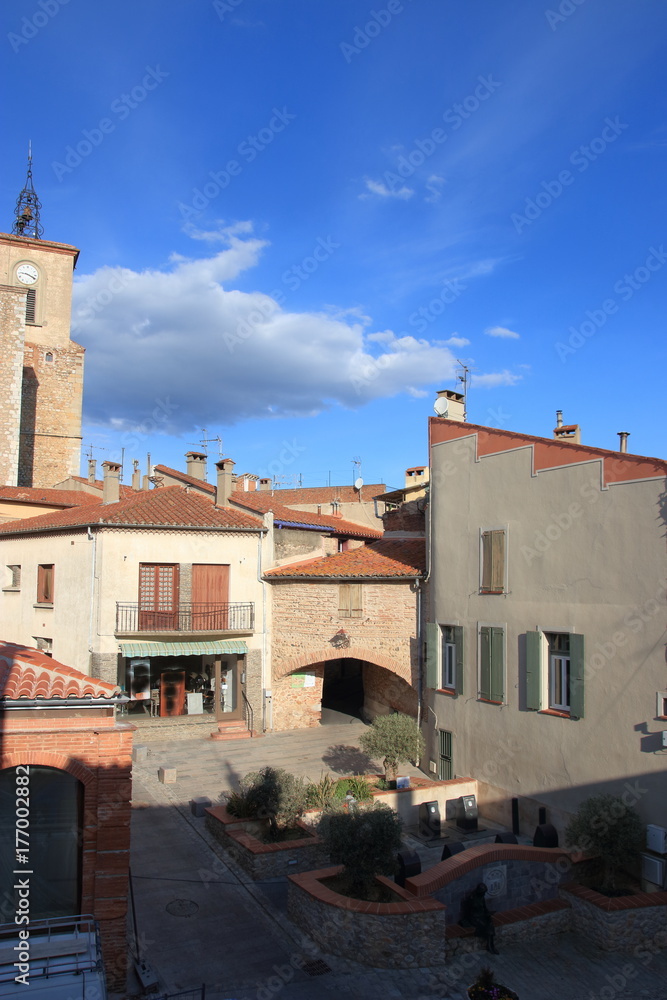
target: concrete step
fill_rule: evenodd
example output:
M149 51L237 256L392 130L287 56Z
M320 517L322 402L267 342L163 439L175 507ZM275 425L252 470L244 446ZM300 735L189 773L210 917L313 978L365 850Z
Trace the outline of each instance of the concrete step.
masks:
M217 730L211 733L211 739L218 741L225 740L229 740L248 739L259 734L249 731L242 720L231 720L229 721L219 721Z

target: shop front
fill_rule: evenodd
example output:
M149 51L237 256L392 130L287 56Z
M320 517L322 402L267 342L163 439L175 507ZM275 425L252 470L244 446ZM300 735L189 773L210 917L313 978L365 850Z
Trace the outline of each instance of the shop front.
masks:
M121 642L120 646L123 659L121 683L129 697L128 714L156 718L187 718L208 716L219 721L244 719L247 645L242 640L220 640L204 642Z

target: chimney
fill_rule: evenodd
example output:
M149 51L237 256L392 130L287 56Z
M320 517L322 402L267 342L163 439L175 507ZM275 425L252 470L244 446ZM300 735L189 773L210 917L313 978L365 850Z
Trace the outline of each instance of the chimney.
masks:
M217 481L215 499L215 507L221 507L229 506L229 501L233 486L233 469L235 464L230 458L225 458L215 463L217 471Z
M556 413L556 428L558 428L562 427L563 423L562 410L557 410Z
M88 480L87 480L89 484L94 484L96 480L96 461L93 457L88 460Z
M466 418L465 407L465 397L460 393L450 390L441 390L437 392L437 396L434 408L438 416L447 419L460 422L464 422Z
M121 467L120 463L109 461L102 462L103 476L103 504L108 504L118 502L120 495L120 475Z
M270 491L272 487L272 482L271 478L259 478L259 491Z
M198 480L206 482L206 466L207 456L203 453L189 452L185 455L187 464L186 469L188 475Z
M406 470L405 475L405 489L425 483L428 483L428 468L424 467L414 467Z
M139 461L135 459L133 462L132 487L134 491L141 491L141 474L139 468Z
M618 436L620 440L619 452L626 454L627 452L627 440L631 432L618 432Z
M553 431L553 439L576 444L581 444L581 430L578 424L567 425L563 424L562 410L556 410L556 426Z

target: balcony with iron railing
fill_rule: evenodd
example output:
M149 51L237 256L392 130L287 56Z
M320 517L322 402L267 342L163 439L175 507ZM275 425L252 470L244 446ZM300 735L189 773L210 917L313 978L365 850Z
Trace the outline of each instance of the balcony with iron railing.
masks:
M148 608L138 603L116 602L116 622L115 633L119 634L176 632L181 633L250 632L254 631L254 603L235 602L231 603L180 603L169 609L156 609Z

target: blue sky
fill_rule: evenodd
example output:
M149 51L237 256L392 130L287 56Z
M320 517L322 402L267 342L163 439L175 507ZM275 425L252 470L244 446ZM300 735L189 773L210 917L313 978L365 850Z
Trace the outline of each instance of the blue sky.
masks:
M287 486L300 474L304 485L352 481L358 457L365 481L401 485L404 468L427 461L426 423L437 388L455 387L457 357L472 368L468 413L470 421L549 436L559 407L592 446L616 448L616 431L630 430L630 451L663 456L667 236L665 39L667 7L652 0L530 0L491 4L486 0L320 0L115 0L114 4L86 4L81 0L17 0L2 11L5 152L0 187L7 231L24 175L27 141L31 139L45 237L79 246L72 335L87 348L83 440L99 460L125 452L127 478L133 457L179 466L207 429L241 470L275 476Z

